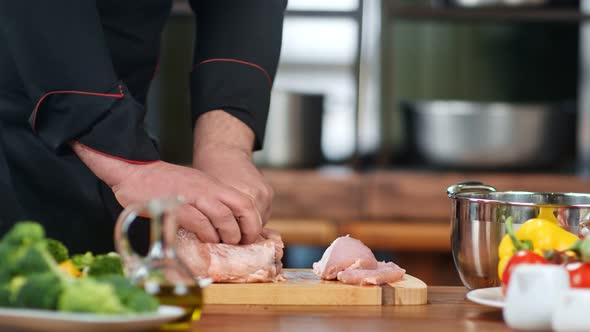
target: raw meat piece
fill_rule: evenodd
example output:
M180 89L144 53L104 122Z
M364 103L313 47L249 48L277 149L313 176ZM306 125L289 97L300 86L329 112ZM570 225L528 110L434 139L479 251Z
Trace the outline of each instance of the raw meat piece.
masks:
M194 234L181 228L178 232L177 239L177 253L195 277L210 278L215 282L222 283L242 283L271 282L283 280L282 269L283 243L280 236L277 232L264 228L261 238L255 243L248 245L237 245L205 243L200 242Z
M313 264L314 273L323 279L329 280L336 279L338 272L348 269L366 269L373 270L377 268L377 261L371 250L360 241L345 235L334 240L324 253L320 261Z
M337 238L325 251L320 261L313 264L314 273L323 279L330 280L337 279L347 284L360 285L377 285L394 282L402 279L406 271L392 262L377 262L371 250L360 241L348 236Z
M391 283L402 279L405 273L405 270L401 268L394 263L390 262L378 262L378 266L376 270L357 269L355 270L346 270L342 271L337 274L337 279L347 284L362 285L378 285L386 283Z

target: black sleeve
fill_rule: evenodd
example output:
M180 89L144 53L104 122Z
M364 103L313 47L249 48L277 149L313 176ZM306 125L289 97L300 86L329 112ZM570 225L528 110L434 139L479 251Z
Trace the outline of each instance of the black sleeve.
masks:
M33 131L51 148L57 151L69 141L75 140L99 152L123 160L140 163L153 161L159 158L157 149L143 127L144 110L131 96L123 83L118 80L113 68L98 15L95 0L20 0L16 1L0 0L0 31L7 41L7 48L13 57L27 93L31 100L31 115L29 120Z
M241 120L253 130L256 136L254 149L260 149L263 142L272 86L280 52L284 11L286 6L287 0L258 0L246 1L224 0L191 0L191 5L196 14L197 26L196 24L197 37L194 55L194 67L191 73L191 90L193 122L200 115L213 109L222 109Z

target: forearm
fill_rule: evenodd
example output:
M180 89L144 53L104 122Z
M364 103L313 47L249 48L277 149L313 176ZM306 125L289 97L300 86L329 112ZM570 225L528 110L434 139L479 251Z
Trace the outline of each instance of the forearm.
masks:
M230 149L245 154L249 157L251 157L254 145L255 136L253 130L241 121L233 116L221 110L213 110L202 115L197 119L194 132L193 159L194 164L200 158L206 158L207 153L218 151L224 149Z
M238 1L226 0L206 1L190 0L191 5L198 19L195 27L198 37L195 42L193 69L190 75L190 87L192 102L191 108L194 120L213 110L221 109L239 119L254 131L255 137L253 149L261 149L264 136L270 100L270 94L279 58L282 34L283 15L286 4L286 0L268 0ZM221 26L218 22L225 22Z

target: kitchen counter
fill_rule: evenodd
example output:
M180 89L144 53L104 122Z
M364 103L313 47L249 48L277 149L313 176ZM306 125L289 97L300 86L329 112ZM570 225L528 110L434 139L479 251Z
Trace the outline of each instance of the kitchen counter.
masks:
M221 331L303 331L307 332L338 331L434 331L438 332L455 331L512 331L502 320L502 310L478 305L465 299L466 289L462 287L431 287L428 292L429 304L420 306L265 306L211 305L205 307L201 321L194 323L192 331L196 332Z

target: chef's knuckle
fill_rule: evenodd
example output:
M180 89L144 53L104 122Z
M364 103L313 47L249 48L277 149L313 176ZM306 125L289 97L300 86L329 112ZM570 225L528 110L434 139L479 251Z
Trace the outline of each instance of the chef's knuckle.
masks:
M259 195L258 193L258 195L261 201L266 202L271 199L272 194L272 190L271 189L268 185L264 184L258 188Z
M254 199L252 197L245 195L243 195L238 199L237 204L238 208L242 211L246 211L255 209L256 207Z
M217 218L223 221L226 221L234 219L234 216L231 210L227 209L220 209L220 211L218 211Z

